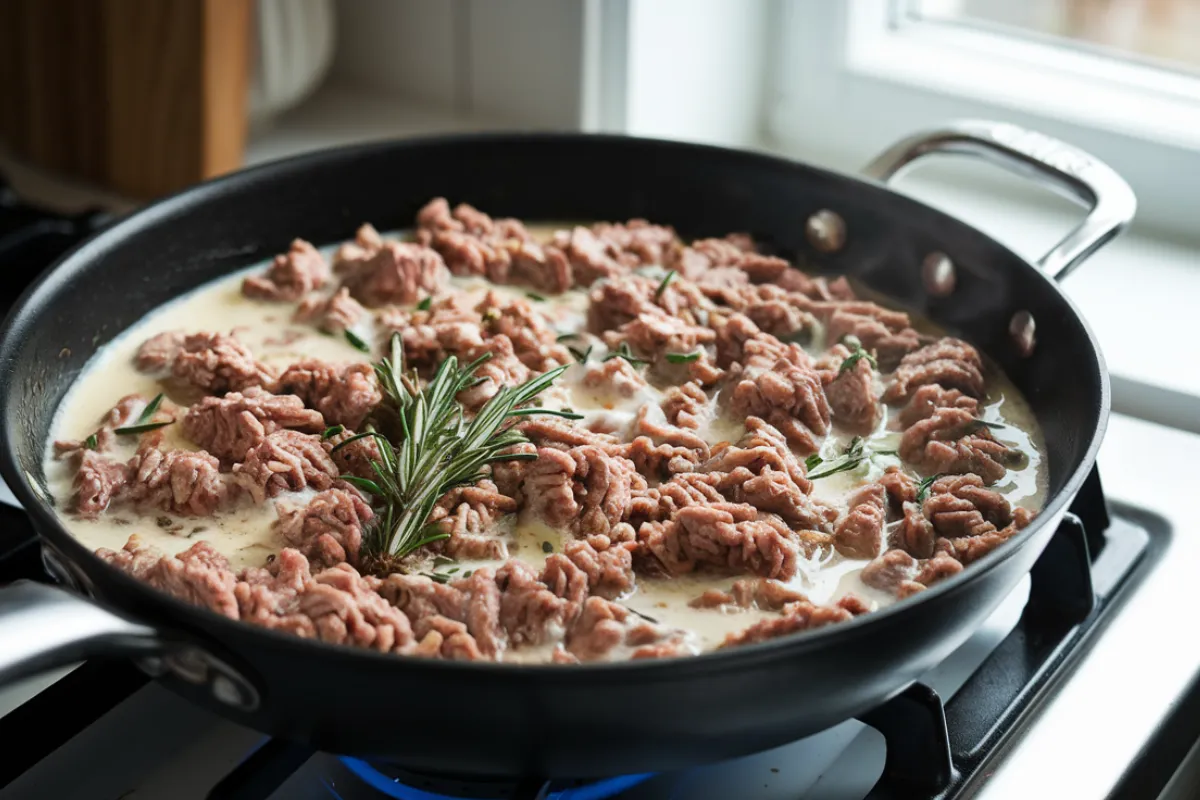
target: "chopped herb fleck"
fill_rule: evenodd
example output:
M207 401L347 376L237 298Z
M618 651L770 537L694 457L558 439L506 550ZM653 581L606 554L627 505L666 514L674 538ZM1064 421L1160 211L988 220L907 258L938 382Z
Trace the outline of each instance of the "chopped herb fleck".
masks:
M115 429L114 433L121 435L136 435L152 431L173 424L175 420L172 419L167 421L132 425Z
M384 491L375 481L357 476L351 475L343 475L339 478L364 491L377 496L384 496Z
M159 392L145 407L137 419L134 425L139 425L150 421L161 405L164 398L164 394Z
M341 424L332 426L325 429L321 436L321 440L327 440L344 432L346 428Z
M662 280L655 292L655 299L658 299L662 294L669 284L677 274L675 270L670 270Z
M454 566L445 571L445 574L451 575L460 571L460 567Z
M450 576L446 574L434 572L432 573L424 572L420 574L440 584L445 584L449 582Z
M635 615L653 624L659 624L659 620L630 607L625 606L626 609Z
M934 482L943 476L942 472L922 479L918 485L918 490L916 496L916 502L918 506L922 506L928 495Z
M451 564L455 564L454 559L439 554L434 556L433 560L433 564L435 567L448 565Z
M473 574L474 570L468 570L462 574L463 579L464 578L470 578Z
M417 304L416 309L422 311L426 311L430 310L432 302L432 296L428 296Z
M535 293L531 292L526 292L526 296L533 301L543 302L547 299L545 297Z
M360 337L352 331L346 328L344 335L349 344L361 352L369 354L371 350L370 346Z
M701 357L702 353L699 351L691 353L668 353L664 356L669 363L680 364L690 363L696 361Z
M554 551L554 547L550 541L543 541L541 544L542 551L545 553L551 553Z
M574 347L568 346L567 348L578 363L583 364L587 362L593 349L590 345L585 352Z
M566 333L560 335L556 337L556 342L559 343L572 340L574 339L578 339L580 335L577 333Z
M805 466L807 471L810 472L820 465L825 460L818 454L815 453L808 456L805 461Z
M93 433L86 438L84 442L84 448L90 450L96 450L98 446L97 434Z

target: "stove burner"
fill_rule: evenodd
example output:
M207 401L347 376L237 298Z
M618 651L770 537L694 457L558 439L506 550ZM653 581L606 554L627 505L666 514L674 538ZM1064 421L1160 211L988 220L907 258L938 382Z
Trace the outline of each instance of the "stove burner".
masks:
M546 800L605 800L612 798L652 777L651 773L616 777L592 781L547 781L540 779L525 781L449 778L426 776L388 767L377 767L359 758L339 757L340 764L360 781L375 790L379 796L399 800ZM338 793L335 781L327 781L326 786L336 800L352 800Z

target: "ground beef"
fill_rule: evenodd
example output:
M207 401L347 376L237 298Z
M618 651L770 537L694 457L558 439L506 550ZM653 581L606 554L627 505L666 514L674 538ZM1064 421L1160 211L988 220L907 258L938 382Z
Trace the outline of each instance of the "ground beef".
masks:
M875 558L862 569L859 577L865 585L890 594L898 594L905 583L912 581L918 569L917 561L913 556L902 550L892 549Z
M81 451L79 467L74 480L75 491L74 510L84 516L93 517L104 511L112 501L125 487L130 477L130 468L125 464L108 458L95 451L86 449Z
M140 347L136 360L139 370L147 372L160 372L168 366L175 377L207 393L219 394L229 391L240 391L253 386L267 386L274 380L274 373L270 368L257 361L248 347L232 335L204 332L186 335L169 331L151 338Z
M965 565L983 556L1027 526L1034 516L1032 512L1022 508L1013 509L1003 497L996 492L983 488L982 481L974 475L944 477L935 482L930 496L925 503L924 512L939 536L936 546L938 551L945 552Z
M304 506L281 504L277 506L278 519L276 531L282 540L302 553L315 565L332 566L344 562L356 563L361 546L363 525L374 517L371 509L355 491L342 489L329 489L318 493Z
M630 659L671 656L683 652L682 636L655 625L642 621L622 606L599 597L590 597L584 602L582 610L568 629L565 637L566 649L580 661L594 661L608 657L619 648L631 648Z
M614 330L604 331L603 338L610 351L617 351L622 344L627 345L636 355L657 357L669 353L687 354L694 352L700 347L715 341L716 335L712 329L689 323L680 318L671 316L654 306L632 321Z
M770 370L759 372L746 372L731 377L732 387L729 402L729 411L737 418L760 417L780 428L794 447L803 453L814 453L819 449L814 436L823 436L830 430L831 410L822 387L819 375L809 367L799 366L786 359L779 359Z
M990 485L1001 479L1007 471L1007 465L1020 459L1020 453L995 440L987 427L965 410L960 408L943 408L909 428L902 437L899 451L900 457L925 473L961 473L972 472L981 476Z
M728 593L717 590L709 590L688 604L696 608L707 608L733 605L745 608L755 608L763 610L779 610L789 603L808 600L805 595L778 581L762 578L736 580Z
M248 297L261 300L296 301L312 290L321 288L331 277L329 266L318 250L305 240L297 239L291 243L289 251L276 257L263 275L250 276L243 280L242 291Z
M324 430L325 424L320 412L305 408L301 398L289 395L273 395L258 387L249 387L243 392L231 392L223 397L207 397L189 409L182 422L184 434L197 445L226 462L240 461L248 450L270 433L282 428L290 428L316 434Z
M433 249L417 244L393 241L387 241L376 251L357 263L346 265L342 286L357 300L369 308L392 303L408 305L442 291L447 284L449 274L441 256Z
M879 481L886 491L890 502L895 508L899 508L903 503L915 501L918 490L918 483L912 476L906 473L899 467L892 465L888 467Z
M290 429L281 429L268 435L246 453L243 462L233 465L233 479L240 488L249 494L255 503L260 503L283 492L300 490L310 487L320 491L331 488L335 479L340 473L336 465L323 447L319 436L304 434Z
M985 386L979 354L970 344L954 338L946 337L905 356L896 368L893 382L884 392L883 398L887 403L897 404L905 402L922 386L936 384L945 389L956 389L974 398L984 397Z
M761 642L800 631L820 627L824 625L847 621L853 617L850 611L838 606L818 606L803 600L785 605L781 616L760 621L739 632L727 635L720 648L732 647Z
M775 515L759 513L752 505L720 503L711 505L689 505L679 510L672 519L664 523L644 523L638 533L641 553L656 560L666 572L675 575L691 572L701 563L735 571L786 580L794 576L797 569L799 550L787 525Z
M339 333L356 325L367 316L366 309L350 295L348 290L344 286L331 296L311 295L303 300L298 306L294 316L295 320L301 322L312 322L321 330L333 333Z
M662 480L668 480L675 474L693 472L704 458L706 452L666 442L658 443L650 436L643 435L637 437L619 452L633 462L638 472L645 476Z
M505 514L514 513L518 507L516 500L499 492L494 482L484 479L473 485L455 487L440 499L430 516L430 522L438 523L442 531L451 534L451 538L442 545L444 553L452 557L476 559L502 559L507 557L507 550L503 540L497 537L480 535L489 532L495 520Z
M646 388L647 383L645 379L630 362L622 358L613 358L602 362L585 365L582 383L584 387L600 393L627 398L635 397Z
M928 587L957 574L963 570L963 563L958 560L949 552L938 552L922 564L921 569L914 578L914 582Z
M95 552L98 557L138 579L177 598L233 619L239 619L239 611L234 592L237 581L225 558L207 542L198 542L175 556L169 556L143 543L136 534L131 536L122 550L118 551L102 548Z
M843 370L841 361L837 368L820 373L832 418L852 432L865 435L873 431L881 419L882 409L874 388L874 371L867 358L860 358L851 366Z
M220 473L220 462L215 456L203 451L173 450L163 451L149 442L144 442L129 463L129 480L120 498L144 508L154 508L187 516L211 516L230 497L231 489L226 476Z
M600 223L590 228L578 226L569 231L557 231L552 240L552 245L563 253L573 270L576 285L587 286L597 279L619 275L637 266L663 263L666 254L676 241L674 231L668 227L652 225L645 221L634 219L625 224Z
M279 378L275 388L279 393L297 395L307 407L319 411L328 425L342 425L348 428L358 428L369 413L382 401L372 365L363 363L334 364L312 359L308 359L289 366Z
M504 300L496 292L488 292L475 310L480 316L486 337L505 337L511 341L513 351L523 364L531 370L542 372L573 361L569 351L556 341L557 333L548 325L543 316L535 311L529 302L523 299Z
M362 225L357 229L354 240L340 245L334 253L332 260L332 269L335 274L341 274L350 271L383 246L383 238L375 228L368 223Z
M547 560L541 579L557 595L575 600L578 589L570 584L580 582L576 575L582 575L582 584L584 595L595 595L609 599L615 599L631 591L634 586L634 578L632 553L637 548L635 543L610 543L605 536L597 541L602 547L596 547L588 541L580 540L567 543L561 554L553 554Z
M849 304L835 304L823 308L833 308L826 321L826 341L833 343L841 342L848 336L855 336L864 348L875 355L882 369L887 370L894 368L906 355L920 347L921 341L917 332L910 327L907 314L883 308L873 303L860 302Z
M709 397L697 381L689 381L684 384L667 388L661 407L668 422L680 428L699 429L703 421L709 414Z
M336 447L356 434L350 429L322 439L322 446L332 458L340 474L347 474L374 480L377 475L371 463L382 463L378 443L374 437L366 437L358 439L342 447Z
M914 392L907 406L900 412L899 419L902 426L908 428L917 423L930 417L939 410L945 408L960 409L974 417L978 412L978 401L956 389L944 389L936 384L929 384L920 387Z
M579 607L557 595L538 579L532 568L523 562L511 560L497 570L495 581L501 592L498 620L501 627L507 633L510 643L517 646L524 645L536 646L554 638L556 634L565 630L567 623L579 612Z
M529 369L516 355L512 342L507 336L499 335L490 338L479 345L468 350L463 355L463 363L469 363L485 355L489 356L487 360L477 367L474 374L479 382L462 390L457 396L457 401L470 411L478 411L505 386L515 386L533 377Z
M859 487L847 500L848 512L837 524L834 539L835 548L845 557L855 559L870 559L878 555L883 547L883 528L885 520L885 488L877 482Z
M389 306L380 310L376 318L378 327L388 333L400 333L406 365L429 373L450 355L458 356L483 343L482 317L461 295L452 294L434 302L428 310L412 310Z
M750 280L756 283L765 283L778 279L790 266L786 260L777 257L764 255L757 252L753 240L745 234L732 234L722 239L712 238L697 240L687 247L675 249L669 256L668 264L689 280L702 280L712 269L733 268L745 273Z
M780 432L759 418L752 417L747 420L747 434L736 444L715 449L711 458L699 467L697 471L714 475L713 486L732 502L749 504L761 510L777 514L794 527L807 530L832 531L832 522L837 516L836 510L819 502L810 496L812 485L805 476L805 471Z
M629 516L633 491L645 488L645 481L628 458L608 454L598 446L582 445L565 451L544 447L538 449L538 459L529 466L520 487L525 507L554 527L569 528L583 534L606 533Z
M760 285L741 293L736 301L738 310L766 333L791 340L810 339L819 324L817 318L798 302L795 295L773 285Z

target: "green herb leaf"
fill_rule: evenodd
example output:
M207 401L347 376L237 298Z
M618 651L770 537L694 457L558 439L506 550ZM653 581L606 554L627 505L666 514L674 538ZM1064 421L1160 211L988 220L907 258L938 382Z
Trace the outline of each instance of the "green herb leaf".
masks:
M634 356L627 342L621 342L617 350L606 355L603 361L606 362L614 358L622 358L635 367L642 366L650 362Z
M811 472L825 460L818 454L815 453L808 456L805 461L806 471Z
M543 302L547 299L545 297L535 293L531 292L526 292L526 296L530 299L534 301Z
M845 373L851 369L861 360L865 359L870 365L872 369L878 369L878 364L876 358L864 349L858 339L852 336L846 336L846 342L852 353L841 363L838 372L839 376Z
M680 364L690 363L696 361L701 357L702 353L699 351L687 354L675 353L668 353L664 356L669 363Z
M918 485L918 490L916 496L916 502L918 506L922 506L928 495L934 482L943 476L942 472L922 479Z
M416 309L422 311L426 311L430 310L432 302L432 296L427 296L416 305Z
M164 398L164 394L159 392L145 407L137 419L134 425L139 425L148 422L155 414L158 410Z
M560 335L556 337L556 342L560 343L580 338L580 334L576 333L566 333Z
M567 348L578 363L582 364L586 363L591 354L593 348L589 346L586 351L581 351L574 347L568 346Z
M622 606L627 610L640 618L653 624L659 624L659 620L630 607L626 606Z
M327 440L344 432L346 427L339 425L332 426L325 429L321 436L322 441Z
M449 582L450 576L446 574L434 572L433 573L423 572L420 574L440 584L445 584Z
M454 559L448 557L440 554L434 556L433 560L433 564L435 567L449 565L455 563Z
M97 436L94 432L86 438L84 442L84 448L90 450L96 450L98 446L98 440Z
M675 270L670 270L662 280L655 292L655 299L659 299L670 282L674 279L677 274Z
M172 419L167 421L132 425L114 429L114 433L121 435L135 435L144 433L159 429L172 424L176 421Z
M375 481L357 476L351 475L343 475L339 478L364 491L377 496L384 496L384 491Z
M344 335L349 344L361 352L369 354L371 350L370 346L359 336L349 329L345 329Z
M553 544L549 541L543 541L541 544L541 548L544 553L552 553L554 550Z

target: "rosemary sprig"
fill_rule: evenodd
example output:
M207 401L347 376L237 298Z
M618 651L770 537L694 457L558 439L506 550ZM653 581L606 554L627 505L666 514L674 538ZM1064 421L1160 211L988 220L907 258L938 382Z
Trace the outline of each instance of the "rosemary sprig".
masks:
M580 351L577 347L567 346L567 349L579 364L583 364L587 362L591 354L593 347L589 346L586 351Z
M556 336L556 343L561 343L575 339L579 338L580 334L576 333L566 333Z
M842 456L807 476L810 481L826 477L842 472L853 470L863 463L871 455L861 437L856 436L849 443Z
M691 353L666 353L665 358L669 363L680 364L690 363L698 360L703 354L699 351Z
M430 310L432 302L432 296L427 296L416 305L416 309L422 311L426 311Z
M876 358L870 353L863 348L861 342L853 335L845 337L845 342L851 353L841 364L838 371L839 376L845 373L851 369L861 360L865 359L870 365L872 369L878 369L878 364Z
M339 425L332 426L325 429L321 436L322 441L327 440L344 432L346 427Z
M344 329L344 335L349 344L361 352L369 354L371 349L367 342L349 329Z
M399 559L425 545L450 536L429 519L437 500L454 487L474 483L486 476L485 466L502 461L536 459L536 454L505 452L528 439L507 422L518 417L542 413L576 419L574 414L526 405L549 387L567 367L558 367L516 386L503 386L470 421L455 395L476 382L475 371L491 356L490 352L461 368L455 357L446 358L424 389L419 389L416 373L405 373L400 335L392 334L390 353L374 366L386 402L396 414L399 432L393 439L373 430L344 440L338 448L366 435L376 437L381 460L371 462L376 480L359 479L354 485L376 496L382 506L363 541L367 556L385 560Z
M667 287L670 282L674 279L677 274L675 270L670 270L662 280L655 292L655 300L659 299Z
M539 294L532 292L526 292L526 297L534 301L539 302L543 302L547 299L545 297Z
M632 366L636 367L644 365L650 362L643 359L637 358L632 352L627 342L622 341L617 350L610 353L602 360L606 362L614 358L622 358L629 362Z

